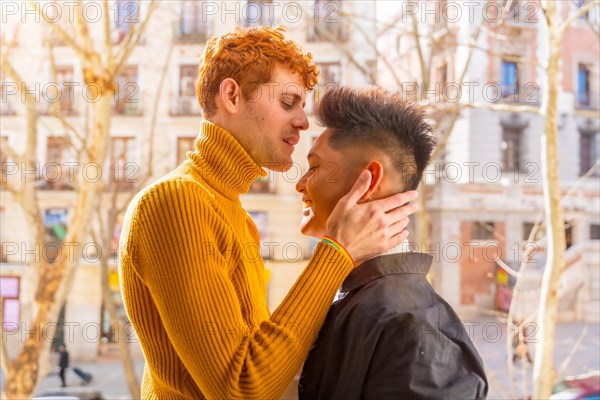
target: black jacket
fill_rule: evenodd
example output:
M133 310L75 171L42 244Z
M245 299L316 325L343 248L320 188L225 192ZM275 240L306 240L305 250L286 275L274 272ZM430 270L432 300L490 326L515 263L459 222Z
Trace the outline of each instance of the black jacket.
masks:
M375 257L351 272L343 284L340 295L344 297L334 302L303 369L298 388L300 399L447 399L473 399L486 398L488 387L482 361L457 314L434 290L425 279L433 257L423 253L401 253Z

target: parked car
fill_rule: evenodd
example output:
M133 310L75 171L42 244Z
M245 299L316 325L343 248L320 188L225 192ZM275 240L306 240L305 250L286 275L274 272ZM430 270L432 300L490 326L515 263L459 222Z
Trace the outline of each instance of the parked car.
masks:
M581 400L600 400L600 371L595 371L590 373L566 378L556 384L550 399L555 400L580 399Z

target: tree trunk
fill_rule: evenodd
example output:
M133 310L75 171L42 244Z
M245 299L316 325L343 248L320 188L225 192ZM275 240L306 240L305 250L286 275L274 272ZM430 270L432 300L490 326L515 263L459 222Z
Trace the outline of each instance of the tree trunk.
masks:
M60 305L64 303L68 290L71 286L78 259L69 260L69 250L62 246L61 256L54 265L46 262L40 263L41 271L35 295L35 304L37 311L32 325L27 326L28 336L17 358L11 363L6 377L5 396L9 399L31 398L36 389L40 379L39 368L40 362L47 357L51 343L47 338L49 332L48 327L57 320ZM80 243L86 238L89 227L89 222L96 207L103 188L102 182L91 179L84 179L81 184L74 214L65 239L65 243ZM88 157L88 163L96 163L102 166L105 161L110 119L112 91L106 90L94 105L94 118L91 147L87 149ZM104 84L100 87L110 87Z
M105 306L108 312L111 322L116 322L118 331L117 338L120 356L122 360L127 384L130 394L132 398L138 398L141 392L141 388L136 375L133 358L131 354L130 348L126 340L128 333L126 328L128 325L128 321L121 318L118 313L116 305L112 297L112 292L110 288L109 281L108 261L110 256L110 252L104 251L100 260L102 292ZM108 228L103 237L103 249L109 249L112 241L112 236L115 226L116 213L113 207L108 213L108 219L107 224ZM115 193L112 198L116 197Z
M545 133L542 137L542 164L545 218L547 229L548 246L547 259L542 282L540 302L538 314L538 326L540 334L535 357L533 376L534 389L533 398L549 398L555 378L555 372L553 366L553 356L559 282L565 259L565 237L563 217L560 195L560 185L558 173L557 140L557 116L559 80L560 42L556 4L554 0L544 0L549 39L548 43L549 49L547 78L544 89L545 93L543 109Z

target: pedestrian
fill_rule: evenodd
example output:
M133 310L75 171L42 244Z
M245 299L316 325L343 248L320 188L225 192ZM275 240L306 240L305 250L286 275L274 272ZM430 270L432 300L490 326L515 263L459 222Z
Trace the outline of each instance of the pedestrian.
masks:
M526 338L528 334L526 324L523 324L524 321L522 320L513 320L513 326L516 326L516 333L513 338L513 355L512 360L513 364L516 364L517 359L523 360L524 358L529 364L533 364L533 360L529 352Z
M69 366L69 354L64 343L59 346L59 361L58 365L59 369L59 375L62 383L61 387L66 387L66 381L65 374L66 370Z
M267 305L264 264L260 254L260 233L239 199L258 177L266 175L265 168L275 171L288 171L292 166L292 153L309 124L304 109L307 93L317 82L318 73L310 55L284 36L284 28L261 27L241 29L209 40L200 59L197 94L204 117L194 149L177 169L141 191L130 204L125 216L119 247L119 272L124 305L137 334L146 359L141 398L275 399L281 396L305 360L337 289L356 264L393 247L407 238L408 217L417 208L410 203L418 195L413 191L364 204L356 204L369 186L370 174L363 173L328 218L326 236L316 247L308 265L279 307L271 313Z

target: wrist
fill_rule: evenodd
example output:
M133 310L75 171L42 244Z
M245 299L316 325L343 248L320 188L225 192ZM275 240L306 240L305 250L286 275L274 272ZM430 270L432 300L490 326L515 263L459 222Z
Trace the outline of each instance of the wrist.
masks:
M335 239L327 235L323 237L322 241L335 248L342 253L348 258L350 262L354 264L354 260L353 258L346 248L339 242Z

